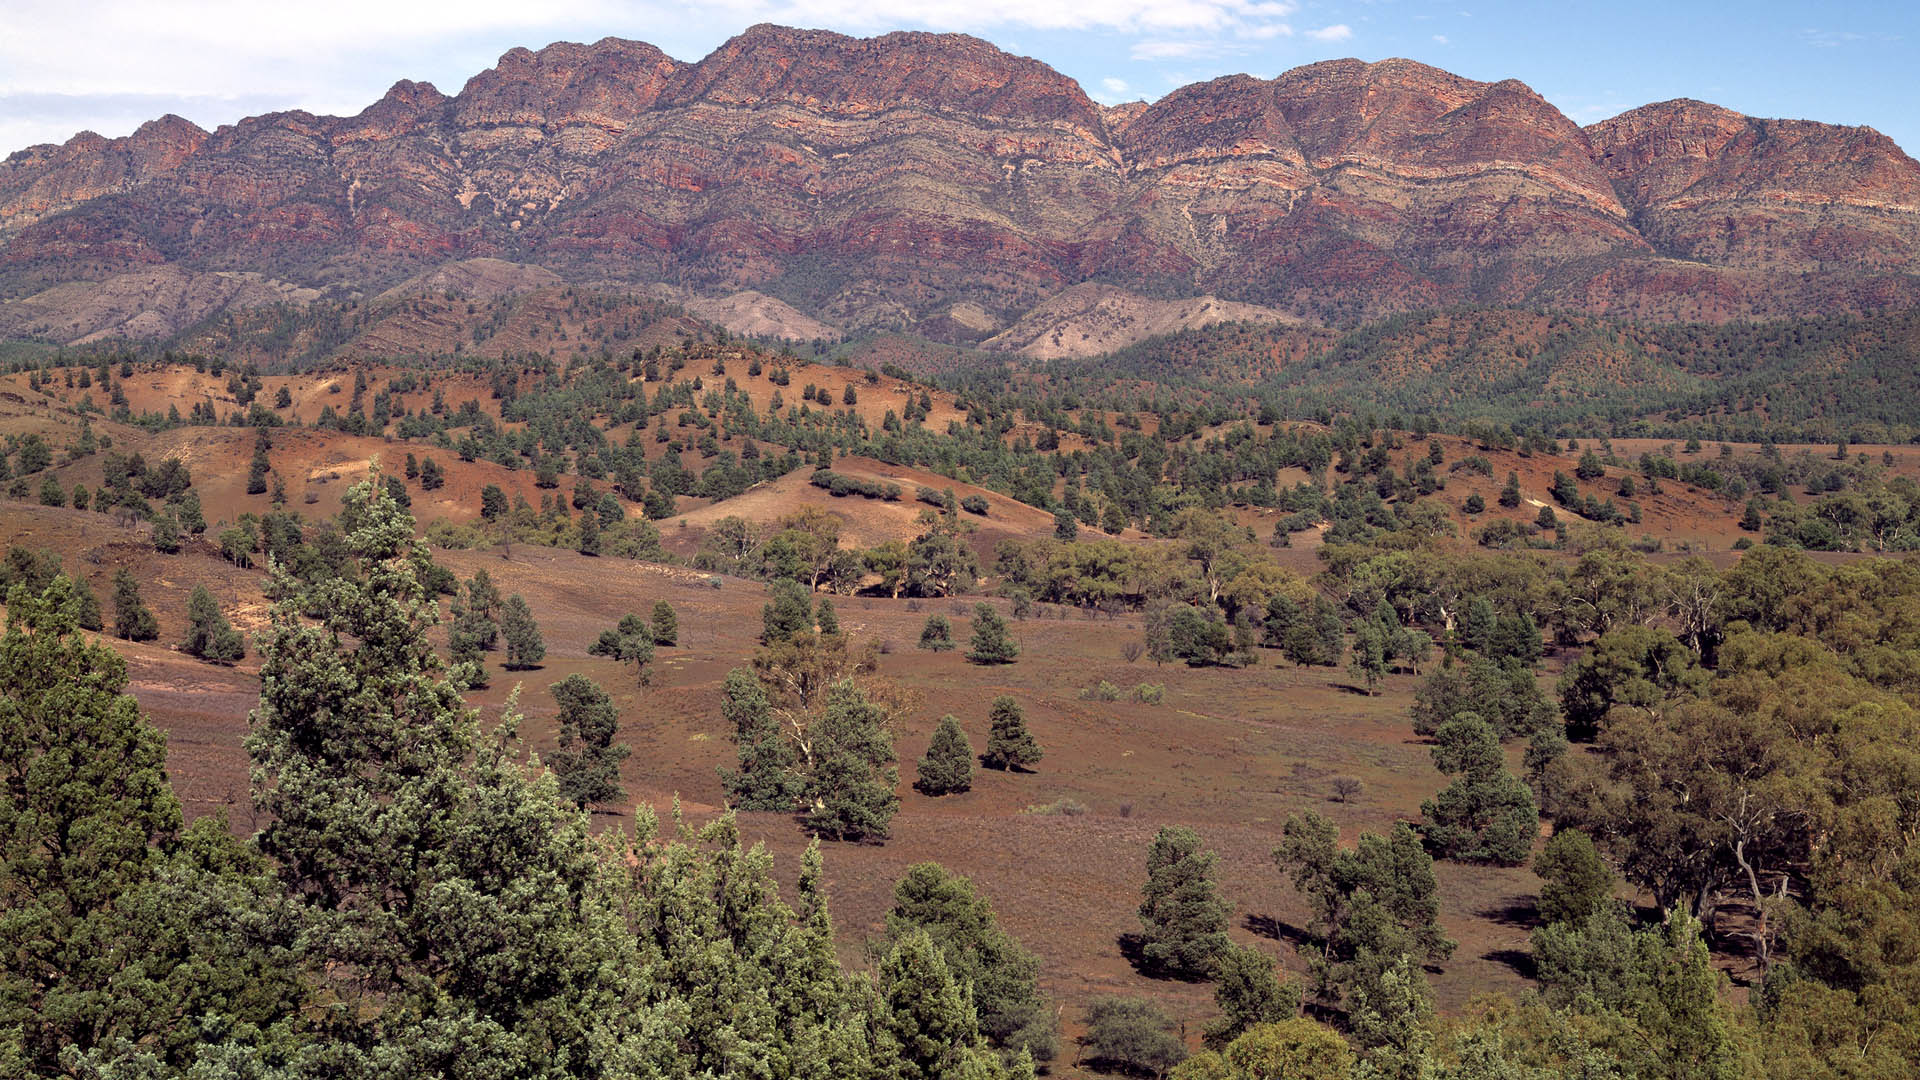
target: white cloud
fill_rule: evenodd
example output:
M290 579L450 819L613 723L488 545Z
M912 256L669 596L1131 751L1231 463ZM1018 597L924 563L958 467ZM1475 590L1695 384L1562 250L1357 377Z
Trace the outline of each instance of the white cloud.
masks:
M1449 44L1449 39L1447 35L1441 34L1436 34L1431 36L1433 41L1443 46Z
M1351 27L1345 24L1334 24L1322 28L1305 31L1306 36L1318 41L1331 43L1349 40L1354 35Z
M1151 40L1136 43L1130 50L1131 59L1143 61L1202 58L1218 55L1226 46L1219 42L1204 40Z
M1130 87L1126 80L1113 77L1108 77L1101 80L1101 86L1105 95L1117 100L1122 99L1130 93Z

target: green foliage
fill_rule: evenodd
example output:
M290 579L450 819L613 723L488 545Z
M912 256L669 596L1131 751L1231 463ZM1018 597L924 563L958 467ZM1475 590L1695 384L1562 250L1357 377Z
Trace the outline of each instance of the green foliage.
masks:
M805 818L808 828L817 835L844 840L885 840L900 800L894 791L899 778L887 725L888 713L849 679L827 688L823 712L808 730L811 758L805 793L808 809Z
M1013 638L1006 622L990 604L980 603L975 606L970 647L966 655L969 662L982 665L995 665L1015 662L1020 650L1018 644Z
M1139 910L1142 928L1140 953L1147 969L1186 978L1210 977L1219 958L1230 947L1226 932L1229 908L1219 896L1213 875L1218 859L1214 853L1203 848L1196 833L1182 825L1161 828L1149 849L1142 903Z
M937 613L929 616L924 625L918 640L918 648L936 652L950 651L955 648L950 621L943 615Z
M905 1080L938 1080L963 1076L970 1058L984 1052L974 1012L965 990L954 979L942 953L925 931L914 930L895 940L878 967L877 980L881 1001L876 1024L876 1057L888 1066L885 1075Z
M1318 941L1309 956L1319 993L1333 1001L1346 1001L1359 992L1375 993L1379 981L1402 955L1435 962L1450 956L1455 944L1441 933L1432 859L1408 825L1398 823L1387 835L1363 834L1352 851L1339 848L1337 827L1323 816L1311 812L1289 817L1282 828L1283 841L1274 853L1275 862L1287 871L1313 911L1312 933Z
M510 670L522 670L537 667L544 658L546 652L543 638L528 606L518 593L509 596L500 608L499 625L501 636L505 644L506 658L505 666Z
M0 762L8 779L0 809L0 996L0 1029L9 1030L13 1075L67 1075L146 1061L156 1068L183 1070L200 1054L203 1016L221 1018L212 1038L244 1028L252 1038L283 1023L301 1003L302 989L285 967L283 947L258 917L270 906L271 881L262 862L228 837L223 819L208 818L183 832L180 806L165 777L165 738L144 720L126 688L125 662L78 634L79 599L68 579L59 576L42 594L12 586L0 660Z
M1539 818L1531 793L1525 784L1506 770L1504 756L1494 729L1474 713L1460 712L1438 728L1432 753L1436 768L1454 778L1452 784L1422 804L1423 832L1428 846L1442 858L1510 865L1525 864L1538 831Z
M481 496L481 517L487 521L495 521L505 516L509 508L507 497L501 488L493 484L483 485Z
M1482 718L1500 739L1529 736L1555 726L1557 715L1553 702L1542 693L1531 669L1515 662L1500 663L1478 655L1466 664L1436 669L1417 688L1411 713L1415 734L1432 738L1445 723L1468 711Z
M562 797L585 809L589 804L610 802L625 796L619 784L619 763L629 755L629 748L612 744L618 725L618 713L607 693L591 680L576 672L549 688L558 706L556 725L558 748L550 761Z
M127 640L141 642L156 640L160 634L156 618L142 600L137 582L128 570L123 567L116 571L113 580L113 601L115 610L114 635Z
M991 704L989 740L982 762L986 767L1001 770L1028 770L1042 759L1043 751L1027 727L1023 711L1017 700L1008 695L1000 695Z
M720 772L732 806L751 811L792 811L799 796L801 782L794 773L795 753L774 715L764 689L752 672L737 667L729 672L723 684L722 714L733 729L738 758L738 770Z
M1619 1023L1628 1029L1613 1045L1630 1075L1668 1080L1719 1080L1748 1074L1751 1067L1732 1010L1721 997L1726 978L1714 969L1697 920L1678 910L1670 911L1662 925L1635 931L1620 910L1606 908L1577 923L1556 923L1534 932L1532 948L1546 1000Z
M990 904L968 880L930 862L912 865L894 888L894 905L886 918L888 940L898 942L913 933L925 932L940 950L956 981L971 987L981 1034L992 1047L1014 1054L1024 1052L1036 1061L1050 1061L1057 1051L1052 1012L1036 987L1039 960L1000 927Z
M967 791L971 787L973 759L970 743L955 717L947 714L938 723L927 751L918 766L915 788L925 794L934 796Z
M1204 612L1188 604L1175 604L1163 610L1165 640L1164 651L1167 658L1180 660L1191 666L1208 666L1220 664L1234 648L1227 625L1214 608Z
M1084 1020L1086 1031L1078 1039L1085 1058L1093 1062L1153 1076L1162 1075L1187 1057L1186 1046L1177 1033L1174 1021L1152 1002L1138 998L1107 997L1094 1000L1087 1008Z
M172 514L164 513L154 518L152 525L150 540L155 550L164 554L174 554L179 552L183 545L182 530Z
M580 515L578 522L578 536L577 549L580 554L590 556L597 556L601 554L602 544L600 523L597 514L589 512Z
M678 643L678 617L672 605L664 599L655 600L651 613L651 631L653 643L661 647L676 647Z
M180 648L188 654L214 663L232 664L245 656L244 639L230 624L205 586L197 584L190 596L188 608L188 633Z
M1561 704L1570 732L1590 738L1606 724L1610 711L1617 706L1647 709L1674 698L1699 692L1707 675L1697 667L1697 656L1666 629L1634 625L1604 633L1580 659L1565 672L1560 681Z
M783 579L774 582L770 587L771 599L762 609L763 629L760 639L762 644L769 645L790 640L800 634L811 632L813 625L813 607L806 587L795 581Z
M638 685L647 685L650 680L649 666L655 656L655 641L650 624L635 613L627 613L615 627L601 632L595 643L589 647L588 654L636 664Z
M1221 1049L1208 1051L1187 1060L1169 1074L1171 1080L1347 1080L1353 1067L1353 1056L1345 1040L1326 1026L1301 1017L1256 1024Z
M1534 862L1534 870L1543 883L1538 902L1539 915L1547 923L1578 923L1600 910L1611 901L1613 876L1588 835L1576 829L1557 830Z
M1261 1025L1282 1023L1296 1016L1301 1004L1301 989L1296 983L1280 981L1276 974L1273 960L1258 949L1231 945L1219 955L1216 964L1214 1001L1221 1015L1207 1025L1203 1034L1203 1042L1210 1049L1221 1050L1252 1028Z
M521 764L511 726L484 735L426 644L438 610L418 580L428 554L413 541L413 525L376 472L347 493L341 519L356 572L301 589L283 576L269 631L261 638L262 694L248 741L264 828L258 846L274 860L291 904L285 916L297 930L299 969L334 1006L305 1011L298 1022L337 1070L443 1076L482 1068L526 1075L584 1069L618 1051L628 1019L601 1016L601 1004L618 989L616 965L581 963L590 954L618 955L619 942L591 893L602 872L582 814L563 808L552 777L531 775Z

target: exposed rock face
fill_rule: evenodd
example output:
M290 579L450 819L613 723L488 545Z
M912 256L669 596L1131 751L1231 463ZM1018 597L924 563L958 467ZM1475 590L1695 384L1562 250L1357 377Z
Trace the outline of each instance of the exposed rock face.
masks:
M1920 166L1877 132L1807 122L1758 120L1688 100L1649 106L1583 130L1519 82L1480 83L1406 60L1322 62L1264 81L1240 75L1186 87L1155 103L1102 108L1060 73L967 36L899 33L869 40L761 25L691 65L629 40L512 51L453 96L408 80L353 118L271 113L208 133L168 116L119 141L90 135L18 152L0 163L0 298L167 264L196 273L249 271L323 290L376 293L447 263L505 259L579 281L664 282L713 298L755 289L839 328L911 329L973 341L1079 283L1093 280L1164 298L1209 295L1330 321L1456 302L1529 303L1677 318L1879 309L1920 303Z
M1291 321L1268 308L1206 296L1176 300L1161 300L1138 296L1109 285L1083 283L1069 288L1040 304L1007 329L982 343L985 348L1017 352L1039 360L1094 356L1118 350L1155 336L1227 322L1271 323Z

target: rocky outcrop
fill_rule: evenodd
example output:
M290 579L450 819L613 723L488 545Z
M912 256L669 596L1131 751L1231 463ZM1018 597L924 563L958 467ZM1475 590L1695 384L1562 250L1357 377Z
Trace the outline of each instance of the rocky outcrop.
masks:
M1920 300L1920 166L1871 129L1750 118L1694 101L1663 102L1582 130L1520 82L1478 82L1406 60L1315 63L1267 81L1239 75L1183 88L1154 103L1101 108L1061 73L968 36L902 33L870 39L759 25L689 65L644 44L616 39L511 51L453 95L407 80L352 118L273 113L207 132L169 116L117 141L89 135L16 153L0 164L0 297L168 265L192 274L256 272L303 286L372 295L445 265L525 265L566 280L672 284L694 298L764 293L829 328L906 329L974 341L1086 281L1162 298L1211 296L1329 322L1454 302L1533 303L1609 312L1716 318L1909 306ZM762 322L801 325L780 310Z

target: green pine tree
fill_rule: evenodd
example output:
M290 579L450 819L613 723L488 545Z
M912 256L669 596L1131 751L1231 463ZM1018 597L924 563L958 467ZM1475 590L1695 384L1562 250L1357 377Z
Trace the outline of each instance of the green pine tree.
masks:
M518 593L508 597L501 608L499 623L501 635L505 643L507 657L505 666L512 671L537 667L546 655L544 641L528 606Z
M928 617L918 640L919 649L937 652L950 651L955 648L950 621L943 615L936 613Z
M1015 699L1007 695L996 697L991 707L989 740L982 762L986 767L1001 770L1028 770L1042 759L1043 751L1027 727L1022 709Z
M992 907L967 878L948 872L937 863L927 862L911 866L895 886L893 907L886 919L888 941L898 942L914 932L926 932L939 949L956 980L971 988L981 1033L990 1045L1012 1054L1024 1053L1037 1062L1051 1060L1057 1052L1057 1035L1052 1011L1037 987L1038 959L1000 927Z
M1435 853L1444 858L1512 865L1525 864L1538 831L1539 818L1532 795L1526 784L1507 770L1498 737L1490 725L1473 713L1463 711L1437 729L1433 756L1436 768L1455 779L1447 788L1422 804L1424 838Z
M116 614L114 632L117 637L132 641L151 641L158 638L159 630L156 618L142 600L137 582L126 568L122 567L115 572L113 599Z
M602 545L600 524L596 513L589 512L580 515L578 529L579 534L577 548L580 554L588 556L597 556L601 554Z
M992 606L983 602L976 605L970 648L967 653L967 659L974 664L991 665L1013 663L1019 653L1019 646L1013 639L1006 622Z
M215 663L232 664L245 656L244 639L230 624L205 586L197 585L190 596L188 611L189 630L180 648L190 655Z
M654 644L663 647L676 647L678 643L678 619L674 608L665 599L655 600L651 613L651 631Z
M325 1049L326 1071L339 1075L538 1075L631 1068L637 1032L659 1022L650 1010L607 1010L636 989L628 982L634 942L599 898L604 868L583 813L564 805L552 775L525 768L511 707L500 729L487 734L446 678L427 638L439 610L420 580L430 559L378 470L346 493L341 518L352 571L305 588L281 574L269 631L260 639L262 697L249 736L258 812L268 822L257 844L276 864L291 905L282 917L295 928L301 969L326 1004L301 1014L303 1031Z
M955 716L947 715L937 725L927 752L919 763L915 788L925 794L935 796L970 790L973 765L972 749Z
M723 716L732 727L737 748L738 770L720 772L731 805L743 811L792 811L795 807L801 784L794 770L795 751L773 714L763 686L750 670L735 668L728 673L723 685Z
M940 950L925 931L913 931L894 943L880 963L876 975L881 1004L876 1017L875 1054L882 1075L898 1080L957 1080L998 1071L980 1037L975 1013L966 988L955 981Z
M1218 856L1202 847L1197 833L1186 827L1163 827L1156 836L1147 857L1147 878L1139 911L1142 926L1141 955L1148 969L1190 979L1210 976L1220 955L1230 946L1226 932L1229 907L1220 899L1212 876Z
M612 744L618 725L618 713L606 692L585 675L573 674L549 688L558 706L556 721L558 748L550 760L562 796L580 807L612 801L625 797L619 782L619 763L629 755L629 748Z
M783 579L775 582L770 587L771 597L763 609L763 630L760 640L762 644L775 644L810 631L813 625L812 605L805 587L797 582Z
M1211 1049L1222 1049L1252 1027L1262 1024L1279 1023L1298 1015L1302 997L1299 984L1281 981L1276 975L1274 961L1258 949L1232 945L1218 956L1216 970L1215 1002L1222 1014L1204 1028L1203 1041Z
M0 807L0 1028L17 1056L7 1064L11 1075L180 1075L206 1050L203 1038L223 1039L228 1057L244 1056L262 1040L279 1040L305 993L270 919L276 889L263 861L233 840L222 817L210 816L183 830L180 804L167 781L165 737L145 720L126 688L125 661L78 633L79 595L63 575L40 595L16 584L7 597L7 622L0 653L0 768L8 778Z
M899 779L893 749L886 728L886 709L871 701L851 680L843 680L828 689L824 709L810 727L811 763L806 785L807 825L816 835L850 840L885 839L900 801L894 791Z

